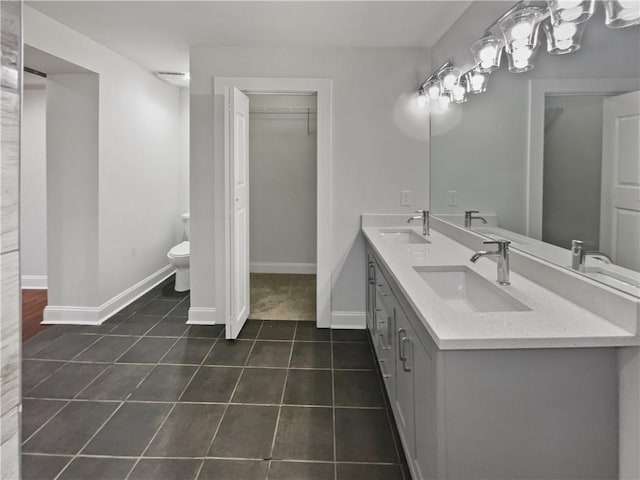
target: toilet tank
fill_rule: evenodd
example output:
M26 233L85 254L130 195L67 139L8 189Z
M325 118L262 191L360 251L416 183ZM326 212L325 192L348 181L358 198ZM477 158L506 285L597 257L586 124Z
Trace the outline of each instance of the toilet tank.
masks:
M188 213L182 213L181 217L183 224L183 229L184 239L186 240L190 240L189 224L190 220L190 214Z

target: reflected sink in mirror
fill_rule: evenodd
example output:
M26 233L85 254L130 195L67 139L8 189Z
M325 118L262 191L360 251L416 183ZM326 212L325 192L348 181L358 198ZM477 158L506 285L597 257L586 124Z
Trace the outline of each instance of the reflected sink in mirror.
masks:
M414 231L409 229L403 229L401 230L381 230L380 233L385 239L393 243L398 244L421 244L430 243L428 240Z
M600 267L586 267L582 274L588 277L608 285L612 287L626 292L636 296L640 296L640 278L635 278L616 272L611 271ZM569 265L565 268L571 268Z
M531 311L528 307L520 302L504 291L502 287L486 279L472 270L465 266L440 266L436 267L414 267L414 269L431 289L455 312L466 313L479 312L483 313L494 312L514 312Z

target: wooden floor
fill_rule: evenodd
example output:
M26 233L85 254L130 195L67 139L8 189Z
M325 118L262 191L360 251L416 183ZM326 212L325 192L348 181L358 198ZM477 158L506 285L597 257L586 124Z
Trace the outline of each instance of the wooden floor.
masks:
M48 327L41 324L44 309L47 304L47 290L39 289L22 289L22 338L23 342L27 340Z

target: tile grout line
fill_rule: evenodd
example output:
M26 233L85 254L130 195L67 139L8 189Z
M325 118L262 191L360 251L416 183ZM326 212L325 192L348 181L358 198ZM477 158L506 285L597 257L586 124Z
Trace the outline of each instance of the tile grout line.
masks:
M255 337L251 348L246 358L240 374L237 379L234 387L225 406L219 421L205 453L205 458L203 458L194 478L194 480L197 480L200 475L205 463L207 454L209 453L218 434L234 395L242 378L248 362L260 332L264 323L261 320L261 322Z
M332 401L332 410L333 444L333 458L334 462L333 466L334 474L334 480L337 480L337 449L336 426L336 416L335 393L335 378L334 351L333 332L331 329L330 333L330 337L331 341L330 346L331 361Z
M267 468L267 478L269 477L271 470L276 439L278 431L281 414L282 411L289 373L291 368L291 364L295 342L296 332L297 334L298 321L294 325L293 337L292 338L287 367L285 371L285 377L279 404L277 417L272 440Z
M143 458L145 453L146 453L176 407L180 398L188 386L199 369L199 367L194 370L192 375L177 397L175 402L173 402L171 407L166 415L150 439L143 451L138 457L126 475L125 480L128 479L139 463ZM145 379L159 366L161 361L186 333L189 329L186 329L182 336L177 338L175 342L171 346L148 373ZM217 337L213 343L212 348L217 341ZM135 387L137 389L144 380ZM131 393L128 398L132 395L135 390L135 388ZM163 319L167 317L168 313Z
M125 404L123 400L113 411L108 417L97 429L79 450L73 455L67 463L62 469L56 476L53 480L58 480L62 474L69 466L88 445L98 434L103 428L120 409Z

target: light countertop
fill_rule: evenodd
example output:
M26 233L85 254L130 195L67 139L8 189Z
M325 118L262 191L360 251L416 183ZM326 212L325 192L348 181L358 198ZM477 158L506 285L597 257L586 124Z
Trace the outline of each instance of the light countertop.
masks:
M396 244L383 237L380 231L409 228L421 235L421 227L402 225L392 227L387 222L386 226L363 226L362 230L369 243L392 277L438 347L443 350L468 349L570 348L577 347L611 347L640 345L639 336L609 321L512 271L510 277L511 285L498 287L529 308L531 311L478 313L454 311L427 285L413 267L418 267L462 265L493 282L497 276L496 262L492 259L482 258L475 264L469 261L474 251L432 229L428 239L431 243L410 245Z

